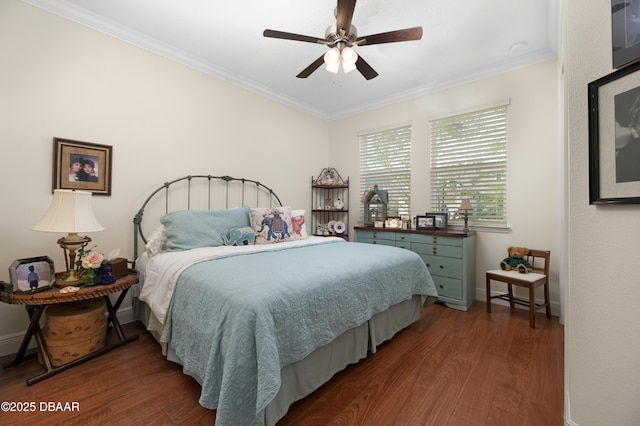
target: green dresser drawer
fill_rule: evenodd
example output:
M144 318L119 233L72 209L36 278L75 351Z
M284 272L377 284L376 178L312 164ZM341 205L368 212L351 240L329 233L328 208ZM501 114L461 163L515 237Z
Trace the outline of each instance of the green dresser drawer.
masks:
M419 234L411 234L411 241L415 243L420 243L438 245L442 245L462 247L463 243L463 239L456 237L451 237L435 235Z
M442 276L432 275L439 297L445 297L455 299L462 299L463 295L463 285L461 279L456 279L444 277Z
M424 255L442 256L455 258L460 259L463 257L463 251L462 247L456 246L443 245L437 244L438 245L421 243L411 242L411 250L419 254Z
M463 266L460 259L438 256L420 254L420 256L427 266L432 276L441 276L459 279L463 278L462 277Z

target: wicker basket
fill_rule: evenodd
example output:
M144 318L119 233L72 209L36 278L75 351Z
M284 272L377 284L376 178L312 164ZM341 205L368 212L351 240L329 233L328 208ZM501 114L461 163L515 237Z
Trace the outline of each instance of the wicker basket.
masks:
M93 299L48 306L45 311L46 315L46 323L43 334L46 346L50 356L52 364L57 367L68 363L74 360L104 347L106 340L106 330L107 320L105 314L105 301L102 297Z

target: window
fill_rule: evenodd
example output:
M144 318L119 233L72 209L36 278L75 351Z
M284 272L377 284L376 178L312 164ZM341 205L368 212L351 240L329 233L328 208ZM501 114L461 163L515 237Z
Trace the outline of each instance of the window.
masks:
M410 215L411 174L411 125L404 126L372 133L359 135L360 145L360 195L372 189L377 184L380 190L387 190L389 195L388 206L389 215ZM363 204L361 203L360 210L361 218L364 218Z
M470 199L473 210L470 215L470 223L482 226L506 226L506 222L507 120L507 105L431 121L431 208L435 211L448 212L450 221L461 223L464 214L457 211L463 197Z

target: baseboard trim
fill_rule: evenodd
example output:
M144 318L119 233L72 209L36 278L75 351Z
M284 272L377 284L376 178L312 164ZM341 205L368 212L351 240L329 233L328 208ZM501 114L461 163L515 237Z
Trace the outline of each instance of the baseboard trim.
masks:
M1 357L17 353L22 342L26 329L24 331L3 336L0 336L0 357ZM121 324L124 324L136 321L132 307L126 307L119 310L117 314L118 319ZM30 349L36 347L35 339L32 338L28 348Z

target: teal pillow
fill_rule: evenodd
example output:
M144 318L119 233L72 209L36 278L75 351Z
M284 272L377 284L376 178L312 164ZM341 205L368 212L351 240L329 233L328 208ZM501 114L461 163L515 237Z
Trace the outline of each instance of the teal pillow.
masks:
M230 228L251 226L249 207L237 208L239 209L221 210L185 210L173 212L163 216L160 220L166 229L168 251L179 251L202 247L212 247L224 245L222 236L227 234Z

